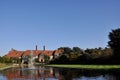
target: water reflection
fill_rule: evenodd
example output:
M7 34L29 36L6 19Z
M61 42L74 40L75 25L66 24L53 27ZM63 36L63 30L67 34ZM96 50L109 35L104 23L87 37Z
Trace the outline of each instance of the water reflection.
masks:
M120 71L119 69L115 70L88 70L78 69L74 69L58 68L54 68L50 67L38 66L40 67L30 68L26 67L16 68L7 69L2 71L0 71L0 79L3 80L120 80L119 74L120 76Z

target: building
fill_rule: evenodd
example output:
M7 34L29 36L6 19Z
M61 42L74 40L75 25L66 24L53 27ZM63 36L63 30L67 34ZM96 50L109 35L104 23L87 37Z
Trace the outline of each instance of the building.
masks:
M25 62L25 58L28 56L32 56L34 59L38 59L40 63L41 62L45 62L45 56L48 56L49 58L49 60L51 60L58 57L61 53L61 50L46 50L44 45L43 47L43 50L38 50L37 46L36 44L35 50L31 50L19 51L12 48L11 51L9 51L7 55L6 56L6 57L13 58L17 58L22 59L23 64Z

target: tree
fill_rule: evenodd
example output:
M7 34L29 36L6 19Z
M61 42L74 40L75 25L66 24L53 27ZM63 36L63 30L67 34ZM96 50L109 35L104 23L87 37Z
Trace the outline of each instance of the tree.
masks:
M78 54L77 54L74 52L70 52L69 56L69 60L74 60L78 58Z
M68 63L68 59L66 55L64 54L65 55L61 55L58 59L58 63L63 64Z
M118 60L120 59L120 28L116 29L112 30L113 31L109 33L109 37L110 41L109 40L108 44L111 48L113 50L113 54L115 59Z
M45 63L48 63L50 59L50 57L46 55L44 55Z
M73 51L78 52L82 50L78 47L73 47Z
M65 54L70 54L71 50L72 52L71 48L67 47L61 47L59 48L58 49L58 50L62 50L62 53Z
M83 52L83 50L78 47L73 47L73 52L75 52L79 54L82 54Z

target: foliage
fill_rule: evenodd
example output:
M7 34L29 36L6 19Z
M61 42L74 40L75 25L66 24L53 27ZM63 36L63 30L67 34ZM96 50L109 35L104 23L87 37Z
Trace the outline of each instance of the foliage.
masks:
M59 47L61 48L57 48L63 50L63 54L69 54L71 52L71 48L67 47Z
M16 57L13 58L10 58L5 56L1 57L0 58L0 63L20 63L22 61L18 58L14 58Z
M45 63L48 63L50 59L50 57L46 55L44 55Z
M35 62L39 63L37 62L39 62L39 58L35 58Z
M111 48L112 48L114 56L114 60L115 58L117 62L120 63L120 28L117 29L113 30L111 30L113 31L109 33L109 37L110 41L108 43Z
M56 59L55 59L49 63L64 64L107 64L111 63L107 61L109 60L110 62L112 54L112 50L110 48L106 48L102 49L101 47L97 48L88 49L88 48L85 50L83 50L78 47L73 47L72 49L68 47L62 47L58 49L62 49L63 51L61 56Z
M83 52L83 50L78 47L73 47L73 52L76 52L78 54L82 54Z

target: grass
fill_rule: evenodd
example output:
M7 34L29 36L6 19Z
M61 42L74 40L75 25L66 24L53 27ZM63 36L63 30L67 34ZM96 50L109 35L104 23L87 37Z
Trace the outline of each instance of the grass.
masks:
M50 65L46 65L48 66L55 67L68 68L72 68L85 69L120 69L120 65L71 65L67 64L69 65L59 64L61 65L57 64L52 64Z
M70 68L83 69L120 69L120 65L82 65L68 64L57 64L43 65L44 64L38 66L48 66L53 67L66 68ZM8 64L0 63L0 70L1 70L12 67L12 64Z
M10 64L0 63L0 70L2 70L12 67L12 65Z

